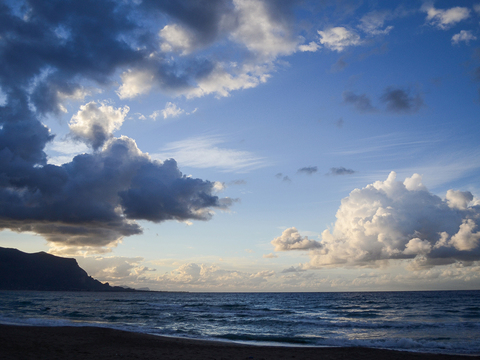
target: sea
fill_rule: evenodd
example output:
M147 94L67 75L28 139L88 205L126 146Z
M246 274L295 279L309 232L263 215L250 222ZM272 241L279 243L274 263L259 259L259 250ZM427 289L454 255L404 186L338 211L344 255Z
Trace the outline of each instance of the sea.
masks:
M353 347L357 346L435 353L480 355L480 291L373 292L301 293L226 293L150 292L48 292L26 291L0 291L0 323L39 326L96 326L164 336L281 346Z

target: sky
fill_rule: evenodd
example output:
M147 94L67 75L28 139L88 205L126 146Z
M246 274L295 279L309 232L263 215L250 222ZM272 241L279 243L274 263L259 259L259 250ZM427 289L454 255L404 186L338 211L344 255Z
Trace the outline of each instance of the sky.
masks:
M28 252L44 251L58 256L73 257L93 278L115 285L173 291L362 291L480 289L480 53L480 1L366 1L235 0L0 0L0 245Z

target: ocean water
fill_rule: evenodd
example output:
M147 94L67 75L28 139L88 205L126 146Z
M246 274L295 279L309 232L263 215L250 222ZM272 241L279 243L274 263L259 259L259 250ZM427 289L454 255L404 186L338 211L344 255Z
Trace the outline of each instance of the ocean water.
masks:
M60 326L99 326L158 335L239 342L256 344L310 346L362 346L437 353L470 354L480 354L480 291L332 293L164 293L158 292L122 293L52 292L0 291L0 323L9 324Z

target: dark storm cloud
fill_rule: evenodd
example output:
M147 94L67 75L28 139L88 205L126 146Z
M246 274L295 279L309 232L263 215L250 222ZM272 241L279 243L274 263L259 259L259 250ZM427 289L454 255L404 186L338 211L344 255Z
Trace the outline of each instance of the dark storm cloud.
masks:
M229 32L237 27L239 22L238 15L235 11L235 7L231 0L165 0L161 1L153 0L143 0L139 7L149 13L156 13L169 16L192 31L198 46L205 46L223 37L228 36ZM264 3L270 17L277 23L291 24L293 21L293 15L292 6L301 1L297 0L265 0Z
M355 171L351 169L347 169L343 167L337 167L339 168L333 167L332 167L327 175L335 175L333 176L340 175L350 175L355 173L357 171Z
M388 87L384 92L380 99L380 100L386 104L387 111L398 113L413 113L417 112L420 108L424 106L423 99L421 94L411 94L409 90L399 89L401 88Z
M3 26L0 30L3 41L1 46L2 66L0 70L0 79L5 90L27 85L36 77L36 85L31 99L38 110L51 111L56 99L52 92L56 88L70 92L78 85L77 81L80 76L102 83L107 82L109 77L120 66L133 63L140 60L145 55L131 48L121 37L130 33L136 27L128 19L128 9L112 1L48 1L29 0L25 2L28 21L16 16L4 4L0 9Z
M368 112L376 112L377 110L371 103L370 99L366 94L358 95L350 91L345 91L343 94L343 99L345 103L352 104L355 108L358 111L367 113Z
M165 89L185 88L189 86L189 77L204 76L214 67L208 61L188 63L182 71L158 55L153 62L147 57L158 45L158 38L139 21L148 17L143 8L134 3L105 0L27 0L23 2L0 3L0 88L5 97L0 108L0 228L34 232L53 242L70 245L104 246L124 236L142 233L135 220L161 221L194 219L207 220L211 217L210 207L227 207L229 202L214 195L214 183L182 175L173 159L161 163L153 160L139 150L133 140L125 137L114 139L103 129L94 133L95 137L90 144L97 152L77 156L69 163L59 166L48 164L44 148L55 137L41 121L43 116L58 113L65 98L74 97L88 85L106 86L113 83L112 76L128 69L143 68L155 69L155 74ZM202 6L194 6L193 2L182 2L192 11L174 9L177 2L165 2L165 10L178 17L190 18L200 33L210 34L208 19L201 16L208 13L209 2L201 3L205 8L195 21L192 14Z
M308 166L310 167L305 167L298 169L297 173L304 173L308 175L311 175L317 172L318 171L318 167L316 166Z
M33 231L43 235L50 241L73 245L105 245L120 237L141 233L140 226L128 220L146 220L157 222L174 219L179 221L189 219L207 220L211 217L208 207L222 207L219 197L212 195L214 183L184 176L179 170L175 161L171 159L162 163L154 161L139 151L133 140L123 137L111 140L101 152L76 156L71 162L61 166L47 165L40 167L25 167L16 172L15 182L10 179L8 187L4 186L0 192L0 226L18 231Z

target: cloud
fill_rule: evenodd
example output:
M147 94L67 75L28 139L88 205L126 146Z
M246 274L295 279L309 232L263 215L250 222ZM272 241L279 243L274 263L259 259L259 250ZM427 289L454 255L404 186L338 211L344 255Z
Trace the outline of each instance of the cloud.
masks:
M154 89L177 95L185 95L188 99L213 94L217 97L229 96L232 91L255 87L267 80L270 72L274 71L277 57L288 55L296 51L301 38L293 35L293 1L286 1L281 4L268 0L201 1L195 3L184 1L161 3L149 0L141 2L137 10L147 11L151 15L171 18L173 22L164 26L158 33L159 42L156 48L153 43L148 45L151 50L142 60L122 73L122 84L118 91L120 98L129 98L144 94ZM211 50L219 41L235 50L230 53L242 55L231 57L222 55L218 57L211 56Z
M299 266L300 267L296 267L292 266L290 267L285 269L280 272L283 273L297 273L304 272L307 270L305 270Z
M129 69L121 74L122 84L119 88L117 92L118 96L122 99L134 98L139 95L148 93L152 88L154 84L155 75L152 71L146 70L135 70Z
M299 39L292 36L291 21L287 12L289 5L281 5L274 2L255 0L234 0L234 4L237 16L238 27L231 33L231 37L236 41L245 45L248 49L262 58L270 60L280 55L287 55L293 53L297 47ZM288 4L288 1L283 4Z
M269 259L274 258L278 258L278 256L272 253L268 253L270 254L265 254L261 257Z
M473 195L469 192L468 191L464 192L457 190L453 190L451 189L447 191L446 196L447 203L450 208L455 209L465 210L468 208L468 204L473 201Z
M298 48L301 52L316 52L320 47L321 46L317 43L313 41L306 45L304 43L303 45L299 45Z
M414 93L409 89L396 88L396 87L391 86L386 88L380 97L380 101L386 105L386 111L393 113L397 113L410 114L415 113L421 109L424 105L422 93L418 92ZM345 103L353 105L356 110L363 113L373 113L378 111L378 109L372 105L370 98L365 94L358 95L350 91L345 91L342 95Z
M280 179L284 182L286 182L290 183L291 181L291 179L286 175L281 174L283 173L278 173L274 176L279 179Z
M348 65L342 57L338 59L336 63L332 65L331 70L333 72L339 72L344 70Z
M385 181L377 181L361 189L354 189L341 203L336 215L337 219L332 229L325 230L322 234L321 247L310 252L311 260L305 267L310 268L317 268L325 266L379 266L390 260L408 260L416 269L456 263L462 263L465 267L480 259L480 208L471 193L450 190L445 200L429 192L422 182L421 176L416 174L402 182L396 180L396 174L392 171Z
M477 39L477 37L473 35L471 31L461 30L460 33L453 35L452 40L452 44L458 44L462 41L463 41L468 44L469 42Z
M420 93L414 94L410 94L411 91L399 88L389 87L384 90L384 92L380 98L381 101L386 104L387 111L397 113L414 113L420 110L424 105L423 98Z
M162 148L160 153L153 154L152 156L157 159L174 158L184 166L188 166L198 168L216 168L223 171L234 172L246 172L266 166L265 159L255 156L252 152L228 149L217 146L225 141L218 136L202 136L174 142L168 144Z
M287 175L283 175L282 173L279 173L275 174L275 176L277 179L282 179L282 181L287 182L292 182L292 178L291 180Z
M176 104L174 104L170 102L168 102L162 112L164 119L166 119L169 117L177 117L181 114L184 113L184 110L177 107Z
M366 94L358 95L350 91L347 91L343 92L343 99L345 103L352 104L358 111L366 113L376 112L377 110L371 103L370 99Z
M212 289L238 291L238 289L259 289L268 285L267 279L271 278L275 276L275 272L266 270L250 273L240 271L223 269L216 265L191 263L183 264L171 271L155 278L151 283L155 286L164 289L174 290L179 289L185 289L212 290Z
M310 167L305 167L298 169L297 173L304 173L308 175L311 175L317 172L318 171L318 167L316 166L308 166Z
M152 113L149 117L155 120L160 116L160 113L162 115L164 119L166 119L170 117L177 117L186 112L182 109L177 107L177 105L171 102L167 102L165 107L162 111L157 110Z
M82 268L86 270L89 275L100 281L116 285L133 285L144 277L148 273L156 270L142 265L144 258L140 257L77 257L77 261Z
M453 26L459 22L466 19L470 16L470 9L463 7L454 7L447 10L436 9L432 2L427 2L422 5L421 10L427 13L426 21L432 25L436 26L441 29L445 30Z
M357 46L363 43L362 42L359 35L354 32L355 31L348 30L344 27L336 27L321 31L317 31L320 36L320 43L331 50L339 52L343 51L346 47L351 46Z
M94 149L93 153L87 153L85 149L69 150L68 158L47 159L47 145L53 152L60 142L54 142L54 134L41 120L66 111L65 104L112 87L119 79L123 82L117 90L120 98L128 98L157 89L167 92L188 93L219 66L216 60L203 60L194 56L181 60L172 53L166 56L160 45L168 41L173 48L180 40L179 31L165 31L159 36L160 29L151 25L174 19L173 25L177 24L194 36L200 47L209 46L223 31L224 37L229 32L221 27L223 16L232 12L223 1L201 3L169 2L119 2L84 0L79 8L77 0L66 6L63 0L51 0L48 6L36 1L28 1L22 11L27 17L20 16L10 3L1 3L2 24L0 35L2 42L0 81L2 100L0 114L0 228L39 234L58 248L70 246L80 251L107 251L106 247L118 244L123 237L142 233L136 220L159 222L167 220L209 220L215 207L224 209L234 200L215 196L214 182L184 176L180 171L175 160L156 161L138 149L134 140L124 137L114 138L114 133L123 123L129 109L125 106L117 108L101 102L90 102L82 106L70 121L70 139L81 140ZM265 79L265 73L250 75ZM77 150L85 153L74 156ZM144 21L147 17L155 21ZM249 63L253 68L257 62Z
M104 143L113 136L113 132L121 127L125 118L129 111L129 107L125 106L121 108L116 109L111 106L103 104L99 106L93 101L85 105L81 106L77 114L72 117L69 125L71 134L74 138L84 142L95 150L103 146Z
M2 70L0 86L8 97L14 98L13 87L30 91L29 97L36 110L43 114L64 111L63 102L89 92L84 91L86 83L104 86L115 84L119 73L121 82L117 92L121 99L132 98L156 90L171 94L195 97L211 94L226 96L232 91L254 87L266 81L275 67L276 58L296 52L301 39L294 34L294 7L296 2L287 0L281 3L269 0L234 0L157 2L152 0L120 2L86 0L84 9L80 12L73 6L65 7L61 0L53 0L51 7L45 8L36 2L28 3L28 23L16 15L17 10L7 4L2 5L2 28L0 36L8 40L2 51L4 61L9 61ZM219 42L232 50L222 54L217 47ZM213 51L220 56L211 56Z
M300 234L296 228L292 227L284 230L281 236L274 239L270 242L274 247L274 251L304 250L309 250L323 247L320 243L314 240L311 240L306 236L302 238Z
M71 162L58 166L54 165L32 166L23 160L17 159L9 148L3 149L0 153L3 162L8 164L3 170L7 176L4 185L0 190L0 228L7 228L19 232L33 232L43 236L49 241L58 245L81 246L106 246L126 236L140 234L142 230L135 220L146 220L157 222L168 220L177 220L182 221L190 219L207 220L212 216L211 208L225 208L225 204L214 194L215 183L185 176L179 170L175 161L171 159L162 163L154 160L139 150L133 140L126 137L108 139L101 151L75 156Z
M347 169L343 167L337 167L339 168L333 167L329 170L331 171L325 175L335 175L333 176L341 175L350 175L355 173L357 171L355 171L351 169Z
M390 16L389 12L383 11L373 11L363 16L360 20L360 25L357 27L369 35L385 35L389 33L393 28L393 26L389 26L383 29L382 28L386 19Z
M181 26L176 24L167 25L159 32L159 36L161 37L163 41L161 45L161 50L165 52L176 51L181 53L181 55L186 55L193 51L198 45L198 41L196 41L195 36L186 29Z

